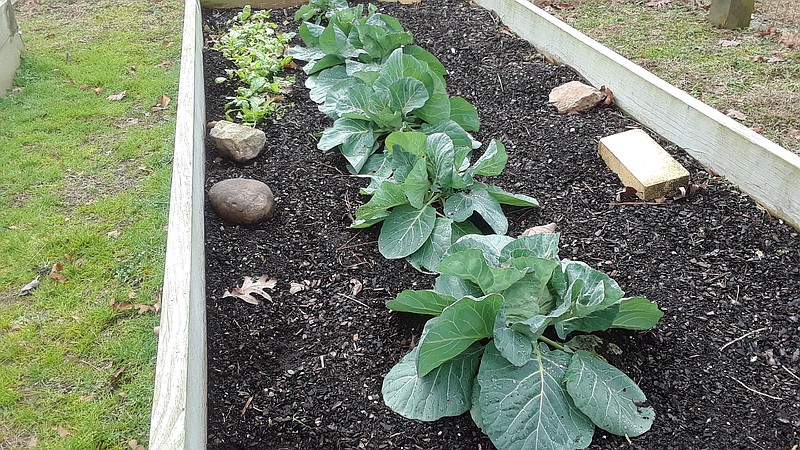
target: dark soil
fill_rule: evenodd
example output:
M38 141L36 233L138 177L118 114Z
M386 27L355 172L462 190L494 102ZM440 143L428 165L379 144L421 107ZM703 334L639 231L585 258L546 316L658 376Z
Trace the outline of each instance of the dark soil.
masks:
M637 381L658 413L652 431L630 441L598 431L590 449L793 449L800 436L800 236L722 180L709 176L697 162L675 147L667 147L691 171L695 182L711 181L708 187L692 198L661 205L611 206L620 182L597 155L597 139L637 125L613 108L597 109L580 116L556 115L546 103L550 89L578 77L568 69L543 63L530 45L509 34L489 13L459 0L425 0L416 6L380 5L415 34L416 42L439 57L452 74L447 78L450 95L461 95L477 107L483 125L478 140L501 139L509 150L509 166L495 182L510 191L533 195L541 201L542 209L508 209L512 236L533 225L556 222L561 233L561 257L582 260L611 274L630 295L643 295L657 302L666 314L656 329L645 333L616 333L603 336L623 349L622 355L608 354L608 359ZM243 167L218 159L214 146L208 143L207 186L232 176L265 181L277 195L278 213L272 221L252 228L224 225L206 204L209 384L208 388L209 448L310 449L400 448L405 449L487 449L494 448L467 415L427 424L404 419L384 406L380 394L383 375L411 348L421 328L421 318L390 313L383 303L406 288L431 288L432 278L415 271L403 261L387 261L377 252L377 230L348 230L355 208L366 200L357 193L362 181L347 176L343 157L315 150L315 135L331 123L308 98L300 71L284 119L261 126L268 136L267 150L253 163ZM270 300L256 306L221 295L246 277L264 274L280 280ZM208 120L222 119L226 89L212 83L227 65L214 50L204 52ZM205 23L212 31L221 28L232 12L205 11ZM272 16L285 30L295 27L290 11L275 10ZM290 295L290 282L311 284L312 288ZM353 286L362 282L364 290L354 296Z

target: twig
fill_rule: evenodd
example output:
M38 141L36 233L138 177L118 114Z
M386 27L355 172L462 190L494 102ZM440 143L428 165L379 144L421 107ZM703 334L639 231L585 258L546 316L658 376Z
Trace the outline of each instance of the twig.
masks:
M505 92L504 89L504 87L500 76L498 72L497 76L501 90L501 92Z
M360 230L356 233L349 239L343 244L343 246L338 249L337 250L337 251L341 250L357 237L360 235L363 230L364 229L358 229Z
M781 368L782 368L794 378L798 380L800 380L800 377L799 377L786 367L782 365L781 364Z
M756 394L772 399L779 400L783 400L783 398L770 395L756 390L746 385L735 377L728 377L739 384L746 389Z
M241 412L241 416L243 417L245 415L246 411L250 405L254 397L252 396L250 396L246 402Z
M340 251L346 249L356 248L361 246L374 244L378 242L379 241L368 241L370 242L357 243L359 244L345 245L343 246L338 248L337 251Z
M732 344L746 338L747 337L754 334L768 329L768 327L764 327L759 329L751 331L725 344L718 350L722 351L723 350Z
M346 299L351 300L367 308L371 308L369 306L362 302L348 295L339 293L338 295Z

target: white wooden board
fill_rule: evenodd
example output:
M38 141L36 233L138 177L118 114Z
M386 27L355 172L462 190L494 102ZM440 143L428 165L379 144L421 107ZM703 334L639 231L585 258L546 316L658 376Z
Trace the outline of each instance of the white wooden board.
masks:
M0 97L6 96L7 90L11 88L14 74L20 63L20 57L22 50L22 40L15 17L13 6L9 0L0 0Z
M581 33L525 0L475 0L478 5L495 12L512 31L528 41L538 50L571 67L595 87L606 85L614 92L616 105L644 125L685 150L703 164L724 176L773 214L800 229L800 156L792 153L673 86Z
M206 350L204 244L204 164L205 100L202 60L203 37L200 6L197 0L186 0L176 124L176 130L165 271L153 405L152 409L149 448L158 450L205 449L207 436L206 413Z

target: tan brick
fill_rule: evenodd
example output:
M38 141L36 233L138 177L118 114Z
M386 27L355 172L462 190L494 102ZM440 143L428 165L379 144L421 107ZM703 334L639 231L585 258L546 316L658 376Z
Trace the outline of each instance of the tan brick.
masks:
M687 186L689 181L689 172L673 158L643 130L635 129L602 138L599 143L599 153L606 163L608 167L618 175L624 186L628 186L636 189L638 197L644 200L648 200L668 196L682 186Z

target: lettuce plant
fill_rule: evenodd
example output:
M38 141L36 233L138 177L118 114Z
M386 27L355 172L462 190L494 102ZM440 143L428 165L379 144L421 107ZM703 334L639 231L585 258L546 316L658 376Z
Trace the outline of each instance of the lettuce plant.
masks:
M294 83L294 77L281 77L277 76L293 58L285 55L286 44L293 38L294 33L275 33L276 24L268 21L270 10L252 12L250 6L245 6L237 16L230 30L218 40L214 48L238 67L226 70L227 77L219 77L214 81L221 83L235 79L244 85L236 88L236 95L228 98L229 102L226 106L226 115L229 120L233 114L247 125L254 126L266 117L278 111L278 105L275 101L276 96L286 87Z
M582 349L578 337L566 342L569 335L611 329L646 330L654 326L663 314L655 304L642 297L626 297L615 280L583 263L558 259L558 234L541 234L517 239L498 235L467 235L457 240L445 253L435 269L440 273L433 290L404 291L388 303L389 309L434 316L425 325L419 345L390 370L383 383L383 399L390 408L408 418L429 421L470 411L472 418L500 449L579 449L589 446L596 426L617 435L638 436L650 428L654 419L654 409L642 405L647 398L630 378L589 349Z

